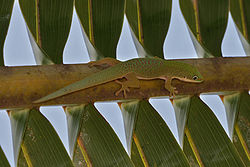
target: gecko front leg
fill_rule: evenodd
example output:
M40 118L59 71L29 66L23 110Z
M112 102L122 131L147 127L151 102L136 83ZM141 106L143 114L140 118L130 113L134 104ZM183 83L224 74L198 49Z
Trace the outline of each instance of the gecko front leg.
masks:
M129 88L140 88L140 84L138 79L134 73L129 73L125 76L124 76L127 80L123 82L116 80L116 84L117 83L121 85L121 88L117 91L115 93L116 97L117 96L121 93L119 92L123 92L125 99L127 96L126 92L129 92L130 91Z
M179 93L178 92L176 89L176 87L173 87L171 83L173 78L174 77L166 77L165 80L165 89L167 89L170 93L169 97L175 97L175 94Z

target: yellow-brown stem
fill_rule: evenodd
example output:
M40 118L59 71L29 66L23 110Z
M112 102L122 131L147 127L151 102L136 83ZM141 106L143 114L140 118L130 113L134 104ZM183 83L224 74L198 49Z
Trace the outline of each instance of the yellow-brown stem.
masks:
M98 86L75 92L41 104L32 104L32 102L48 94L77 81L100 70L95 67L91 67L87 64L79 64L77 65L52 65L17 67L0 67L0 76L1 80L0 85L0 108L10 109L15 108L25 108L36 107L40 105L52 105L75 104L79 104L91 102L102 101L123 100L124 98L122 94L115 96L115 93L121 86L114 81L99 85ZM200 84L183 82L175 79L172 81L172 85L178 90L177 98L180 95L190 95L203 93L207 93L231 91L241 91L250 89L250 57L239 57L237 58L212 58L177 60L178 61L192 64L197 67L205 79L204 83L198 83ZM140 80L140 88L131 88L127 96L128 99L147 99L151 97L162 96L169 96L169 92L164 87L164 80L158 79L156 80ZM223 93L215 93L219 95Z

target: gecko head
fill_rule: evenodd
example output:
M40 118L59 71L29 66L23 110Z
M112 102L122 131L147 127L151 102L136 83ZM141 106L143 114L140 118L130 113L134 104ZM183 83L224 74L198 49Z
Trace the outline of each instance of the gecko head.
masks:
M193 67L192 68L186 76L184 76L184 79L188 81L189 82L199 83L204 81L204 79L202 75L200 73L197 68Z
M204 78L203 77L196 67L192 66L193 65L186 64L182 72L180 72L182 76L176 77L179 79L183 81L196 83L200 83L204 81Z

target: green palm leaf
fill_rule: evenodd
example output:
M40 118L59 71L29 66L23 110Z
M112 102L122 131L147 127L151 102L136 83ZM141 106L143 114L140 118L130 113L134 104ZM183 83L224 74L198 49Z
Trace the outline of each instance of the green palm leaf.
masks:
M104 118L100 114L95 107L91 104L72 107L67 107L66 111L67 115L68 124L69 132L70 153L72 157L75 166L133 166L131 161L119 140L113 130Z
M15 159L16 166L73 166L71 161L59 137L52 126L46 118L37 110L33 109L32 110L26 109L21 110L15 110L9 111L9 115L11 120L13 144L15 149L14 151Z
M4 153L1 147L0 148L0 166L6 167L10 167L10 165L5 155L4 154Z
M240 91L239 93L235 93L231 95L223 96L222 98L227 112L227 116L229 133L231 139L238 151L241 156L242 159L246 165L246 166L250 166L250 151L249 153L250 147L248 143L248 134L250 118L249 112L250 110L250 95L246 92L241 93Z
M19 0L20 7L27 25L28 31L34 54L37 64L53 64L51 63L61 64L63 61L62 57L64 48L69 34L72 19L73 11L73 0L64 0L63 2L59 0L49 1L51 0L43 0L41 1L37 0L33 1L25 0Z
M166 124L157 112L149 103L147 100L142 100L140 101L136 101L124 103L121 104L121 107L123 114L125 117L124 121L129 120L134 120L129 122L131 124L124 124L128 127L132 127L130 128L133 129L132 135L127 134L127 140L128 140L128 135L132 138L129 139L132 143L129 146L131 150L131 158L135 165L136 166L184 166L189 166L187 159L178 144L170 130Z
M198 56L203 57L211 57L215 56L217 57L222 55L221 50L221 45L227 25L229 9L229 0L223 0L219 1L215 0L206 1L194 0L193 1L189 0L180 0L180 6L182 13L189 28L191 37L196 50Z
M12 11L14 0L1 0L0 3L0 33L1 31L0 40L0 66L3 66L4 64L4 60L3 53L4 43L7 33L11 16L12 12Z
M231 13L236 26L237 26L238 33L244 49L247 56L248 55L249 57L250 53L250 12L248 8L250 4L250 2L245 0L230 0L230 11Z
M223 128L209 107L197 97L195 96L190 99L190 103L188 109L188 115L187 124L185 130L184 146L183 148L186 155L189 159L190 163L195 160L200 166L209 166L213 167L218 166L245 166L240 157L237 151L225 132ZM192 149L192 152L189 150Z
M109 57L116 58L116 49L117 45L121 32L123 21L124 16L125 0L104 0L100 1L96 0L77 0L75 3L75 7L81 23L82 29L83 34L85 41L91 60L98 60L105 57Z
M172 5L172 0L159 0L155 1L149 0L127 0L126 5L126 15L131 28L131 32L139 57L152 56L156 56L164 59L163 50L163 45L165 38L167 34L170 21Z

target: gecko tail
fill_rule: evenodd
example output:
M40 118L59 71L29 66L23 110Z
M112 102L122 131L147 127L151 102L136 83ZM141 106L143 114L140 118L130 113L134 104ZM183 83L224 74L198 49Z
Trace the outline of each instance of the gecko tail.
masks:
M37 100L33 101L33 103L40 103L44 102L60 97L68 94L71 93L84 89L95 86L100 84L105 83L112 80L113 79L105 79L107 80L100 79L100 81L98 80L94 80L90 78L86 78L83 80L79 80L81 81L76 82L58 90L41 98Z
M114 66L104 70L91 75L81 80L71 84L47 95L39 99L34 101L33 103L40 103L48 101L77 91L84 89L102 84L110 81L115 80L118 78L122 78L123 77L120 72L121 71L116 69L117 67ZM115 69L113 68L115 67Z
M63 95L77 91L78 90L73 90L69 89L66 87L62 89L60 89L52 93L37 100L33 101L33 103L40 103L48 101L56 98L59 97L63 96ZM66 92L68 93L65 93Z
M39 99L32 102L33 103L40 103L50 100L46 98L49 98L46 96L44 97Z

